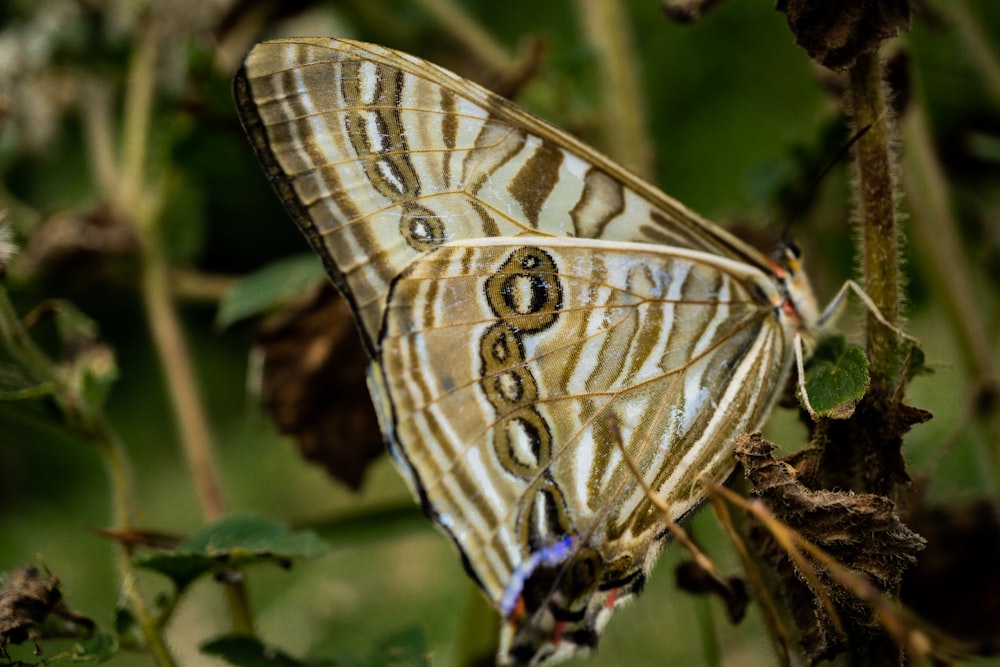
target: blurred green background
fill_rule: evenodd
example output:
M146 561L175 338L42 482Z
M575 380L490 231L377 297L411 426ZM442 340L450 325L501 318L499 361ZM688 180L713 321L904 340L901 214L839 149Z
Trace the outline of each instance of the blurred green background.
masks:
M75 2L71 0L9 0L0 7L0 174L0 204L23 246L52 217L92 210L101 200L72 81L94 76L108 84L118 114L130 55L151 13L175 34L160 54L150 133L149 171L166 194L161 223L173 265L201 275L238 277L307 248L263 177L239 126L228 90L238 54L268 36L315 34L352 37L407 51L488 83L490 67L471 55L466 34L450 27L424 2L369 0L314 2ZM421 517L401 479L384 456L369 473L360 493L351 493L299 457L293 443L277 435L251 393L253 322L222 329L214 324L218 301L181 294L177 299L213 434L226 507L313 528L333 546L329 555L285 571L265 566L249 571L248 586L261 637L295 655L367 654L379 639L412 625L424 629L434 665L451 665L477 595L446 539ZM656 185L708 217L768 241L778 238L788 210L781 192L809 188L809 170L833 160L848 138L840 125L838 105L770 2L731 0L692 26L671 24L655 0L625 1L647 113ZM108 481L99 454L11 404L0 404L0 571L23 564L43 564L61 578L69 605L106 626L122 597L111 544L90 529L110 525ZM67 298L100 324L101 338L114 348L120 374L106 408L132 459L139 526L188 534L203 523L136 287L136 274L127 257L122 266L71 266L40 276L10 275L7 287L22 314L47 298ZM972 57L967 36L946 21L950 2L927 3L900 45L911 55L912 104L926 113L951 186L965 248L953 267L972 276L981 315L996 350L1000 270L1000 98ZM906 243L911 325L936 373L911 385L910 402L936 415L909 435L906 451L913 476L933 474L928 493L939 503L996 495L984 431L971 416L976 374L964 360L919 240ZM614 130L602 126L597 67L574 2L466 0L455 4L511 55L535 36L545 44L537 72L516 100L606 151L615 149ZM677 592L671 572L681 550L668 548L641 600L614 616L592 664L599 665L703 664L701 616L713 615L725 665L772 665L775 656L754 608L741 626L730 627L717 604ZM812 207L793 225L821 299L829 298L854 269L847 172L843 159L819 184ZM168 630L168 641L184 665L220 664L198 654L198 643L227 630L224 600L217 584L203 580L186 596ZM701 513L692 527L727 572L739 566L709 511ZM994 47L1000 42L1000 2L969 0L979 28ZM793 449L806 437L792 412L778 410L767 435ZM168 590L165 579L143 575L147 591ZM114 664L149 664L146 657L118 655Z

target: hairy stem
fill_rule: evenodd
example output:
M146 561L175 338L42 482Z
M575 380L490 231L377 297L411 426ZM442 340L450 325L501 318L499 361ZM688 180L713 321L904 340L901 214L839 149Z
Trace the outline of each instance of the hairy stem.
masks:
M861 267L866 291L886 321L894 327L899 327L901 316L899 235L897 221L896 187L893 161L895 157L891 144L891 118L887 109L881 63L877 52L861 56L850 70L849 105L856 134L868 128L855 145L855 166L857 182L858 211L861 227L862 249ZM874 313L868 311L866 333L868 354L874 383L893 387L898 381L898 345L896 333L878 322Z
M861 266L866 291L888 326L878 321L878 316L869 309L866 318L866 339L871 384L860 411L863 421L891 426L883 432L870 426L852 440L849 446L856 451L853 456L864 490L896 499L906 480L900 453L904 428L900 427L901 402L904 368L898 333L901 320L901 289L900 244L897 217L895 152L893 148L893 119L887 105L881 59L877 51L860 56L849 71L848 108L851 113L854 133L862 133L854 148L854 165L856 181L857 215L861 229ZM884 634L869 635L852 627L852 639L848 642L851 665L902 665L903 654L896 642Z
M118 566L122 577L123 591L153 659L161 667L172 667L175 663L164 641L158 625L145 600L139 587L137 573L132 563L130 546L121 541L118 545ZM125 450L116 432L102 418L98 423L98 441L104 452L113 491L114 524L121 529L125 529L133 525L132 509L135 505L132 495L132 489L130 468Z

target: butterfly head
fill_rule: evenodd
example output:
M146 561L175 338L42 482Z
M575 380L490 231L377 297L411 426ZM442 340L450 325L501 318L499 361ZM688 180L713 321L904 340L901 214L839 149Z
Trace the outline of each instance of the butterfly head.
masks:
M803 268L802 251L798 244L791 240L786 240L780 247L774 260L775 268L781 286L784 299L781 305L787 315L795 319L800 332L809 334L817 329L820 318L819 311L812 287Z

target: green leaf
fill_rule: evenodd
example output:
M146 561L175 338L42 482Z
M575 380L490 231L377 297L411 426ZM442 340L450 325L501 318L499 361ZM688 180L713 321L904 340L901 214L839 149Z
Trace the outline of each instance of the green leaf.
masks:
M111 388L119 376L113 350L98 340L99 331L96 322L69 302L59 300L53 310L57 332L67 357L63 363L64 371L78 401L74 408L88 421L102 411Z
M166 576L172 580L179 591L184 589L202 575L212 572L219 568L219 564L216 560L205 555L173 552L157 553L139 556L135 558L135 564L140 567L158 572Z
M17 364L0 362L0 401L16 401L47 396L51 394L51 386L34 378L28 370Z
M243 278L233 285L221 302L216 321L217 326L226 327L239 320L262 313L301 294L326 278L322 265L313 254L294 256L277 261Z
M283 524L255 516L245 515L224 518L187 538L178 545L178 549L215 557L246 555L258 556L267 555L286 559L315 557L324 554L329 547L310 530L293 531Z
M283 524L252 516L236 516L225 518L194 534L182 542L171 552L160 552L137 557L135 561L137 566L156 571L172 579L179 591L199 577L207 573L219 574L259 562L272 562L284 566L294 559L318 557L328 550L328 545L310 531L293 531Z
M77 644L74 650L73 662L89 661L102 663L107 661L117 653L118 649L118 645L113 635L106 632L97 632L86 640Z
M264 644L254 637L238 635L229 635L214 639L202 644L200 648L202 653L220 658L233 665L240 667L318 667L334 664L326 661L301 661L290 656L279 650Z
M96 322L69 302L64 300L57 300L52 309L57 330L60 340L64 346L71 347L82 340L87 341L97 340L99 330Z
M817 346L806 370L805 388L813 409L821 416L828 416L834 418L845 418L853 414L853 408L864 395L870 381L867 358L863 349L856 345L848 344L843 337L831 337L823 339Z

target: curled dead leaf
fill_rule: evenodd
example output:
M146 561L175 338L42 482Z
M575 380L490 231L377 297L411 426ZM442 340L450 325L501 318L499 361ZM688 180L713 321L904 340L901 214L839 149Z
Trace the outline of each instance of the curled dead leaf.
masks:
M755 495L765 502L775 517L804 539L819 547L851 571L861 575L881 592L892 595L902 579L903 573L916 562L916 555L925 545L924 539L901 522L890 499L872 494L810 489L799 480L816 458L801 454L785 459L774 459L775 446L755 434L739 438L736 454ZM850 646L869 645L884 639L878 620L871 607L832 579L829 570L811 558L812 583L770 532L757 527L751 531L751 538L762 557L774 569L791 614L800 630L800 641L808 657L814 662L835 656ZM833 619L822 602L825 597L838 617ZM815 581L820 582L822 590L815 590Z
M36 567L22 567L5 574L0 581L0 658L11 659L6 650L7 644L19 644L28 639L35 643L35 655L40 655L42 651L39 641L44 637L40 625L51 615L64 620L60 636L87 636L93 631L95 624L90 619L71 610L64 602L57 577L47 573L43 574Z
M859 56L876 51L884 40L891 38L908 29L910 22L910 0L778 0L776 9L786 14L788 24L798 45L804 49L815 62L832 69L842 69L851 66Z
M258 338L258 345L263 357L261 399L281 433L294 437L303 456L313 462L323 465L331 475L353 489L360 488L366 469L385 449L366 384L367 355L361 344L347 304L331 285L325 285L304 302L265 325Z

